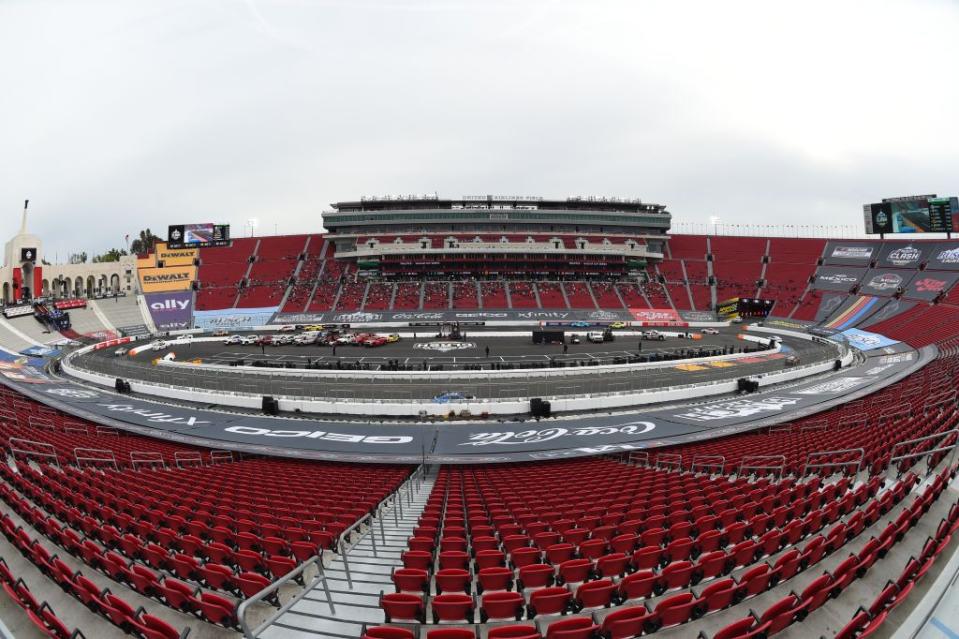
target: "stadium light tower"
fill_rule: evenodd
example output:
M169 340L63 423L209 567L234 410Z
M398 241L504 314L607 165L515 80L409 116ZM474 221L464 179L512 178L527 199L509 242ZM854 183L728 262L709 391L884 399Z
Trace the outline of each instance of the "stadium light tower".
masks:
M250 237L254 236L255 229L258 224L258 220L255 218L251 218L247 220L247 225L250 231Z
M714 215L709 217L709 221L712 226L712 233L715 237L717 226L720 221L720 217Z

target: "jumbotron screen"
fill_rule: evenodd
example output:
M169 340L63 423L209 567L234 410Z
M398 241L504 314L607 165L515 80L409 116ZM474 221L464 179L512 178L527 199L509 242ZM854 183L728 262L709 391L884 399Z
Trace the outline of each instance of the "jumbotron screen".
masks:
M959 202L956 197L938 197L933 195L885 199L881 202L864 205L864 218L867 233L875 234L886 233L947 233L956 228L959 216Z
M196 248L229 245L230 239L229 225L223 224L205 223L201 224L170 225L168 229L168 247L173 248Z

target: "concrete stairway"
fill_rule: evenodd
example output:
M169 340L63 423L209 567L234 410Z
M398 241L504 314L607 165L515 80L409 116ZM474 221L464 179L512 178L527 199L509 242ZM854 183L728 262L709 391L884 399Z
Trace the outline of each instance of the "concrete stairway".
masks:
M402 488L402 498L395 504L384 509L345 554L337 555L324 567L327 591L321 581L317 584L256 637L266 639L288 639L325 637L354 639L361 636L364 625L377 625L384 622L384 616L379 604L380 592L394 592L391 574L394 568L402 567L401 555L431 493L437 468L428 469L424 479L419 484L412 482L409 490Z

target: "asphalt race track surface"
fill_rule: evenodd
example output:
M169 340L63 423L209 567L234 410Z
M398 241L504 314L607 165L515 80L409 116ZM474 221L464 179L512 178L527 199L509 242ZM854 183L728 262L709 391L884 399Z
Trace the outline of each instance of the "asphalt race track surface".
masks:
M412 338L374 348L359 346L336 346L336 356L330 346L242 346L211 342L198 342L157 352L148 349L135 357L115 357L112 349L97 351L75 361L76 365L117 377L191 386L221 391L308 397L367 398L394 400L430 399L444 392L456 391L482 398L504 398L573 395L648 389L732 379L782 370L788 353L798 354L803 365L836 357L835 348L823 344L786 337L781 354L760 352L744 360L708 364L685 360L659 368L606 374L571 374L549 379L534 375L521 378L498 379L496 371L459 371L455 379L379 379L361 382L348 376L319 378L310 371L302 370L307 363L351 368L357 365L372 371L385 367L390 359L421 371L426 361L433 371L442 365L445 371L469 365L518 369L536 365L541 371L552 364L570 367L614 363L614 358L671 354L690 349L732 348L737 352L751 343L737 339L738 329L725 329L718 335L704 335L700 341L669 337L664 341L641 341L635 336L621 336L611 343L593 343L570 344L565 355L562 345L534 345L529 337L492 337L476 332L459 342L431 337ZM300 368L302 374L273 375L202 369L173 371L152 365L152 361L172 350L179 361L198 359L209 364L230 364L242 359L247 366L259 361ZM438 345L457 344L453 351L433 350Z

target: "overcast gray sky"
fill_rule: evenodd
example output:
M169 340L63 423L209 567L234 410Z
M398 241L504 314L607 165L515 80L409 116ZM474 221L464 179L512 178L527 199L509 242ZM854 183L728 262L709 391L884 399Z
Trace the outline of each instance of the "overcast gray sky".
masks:
M31 198L32 229L44 238L48 259L75 249L94 251L122 244L124 234L183 222L228 221L239 236L250 217L259 219L258 233L318 231L328 202L368 195L437 192L448 197L466 194L613 195L666 203L679 223L705 223L712 214L728 224L861 224L861 203L884 197L921 193L955 194L959 189L959 3L953 0L757 2L466 0L0 0L0 201L4 238L16 231L22 199Z

